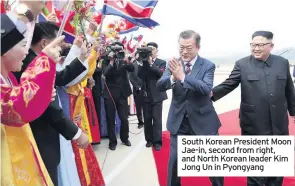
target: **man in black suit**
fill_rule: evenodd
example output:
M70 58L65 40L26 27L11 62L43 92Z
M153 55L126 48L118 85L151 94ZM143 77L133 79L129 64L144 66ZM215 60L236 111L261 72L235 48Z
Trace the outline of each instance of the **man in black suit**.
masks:
M135 101L137 118L138 120L138 128L140 129L144 126L143 117L143 100L144 100L142 87L143 83L142 79L140 78L138 73L139 65L138 57L138 53L136 53L135 56L136 56L134 62L133 61L134 68L134 72L130 72L129 75L130 81L133 87L133 96Z
M29 34L25 32L27 31L27 27L26 24L29 22L33 22L34 20L41 11L45 5L45 1L41 0L33 1L28 1L20 0L18 4L13 10L13 11L8 12L5 14L1 14L1 56L22 40ZM29 40L28 37L27 40Z
M95 83L94 88L93 86L92 91L95 107L96 110L99 123L101 124L100 120L101 106L101 102L102 86L101 82L102 72L102 68L100 67L101 65L99 60L97 60L97 66L93 75L94 76L92 76Z
M50 103L50 104L43 114L37 119L31 122L30 125L42 158L52 180L55 186L59 185L58 184L57 170L60 160L60 147L59 134L63 135L67 140L76 140L81 148L84 148L88 146L89 142L87 135L82 132L72 121L65 115L61 107L60 109L58 97L56 97L54 101ZM24 64L22 68L21 72L14 73L19 82L21 75L37 55L47 45L56 37L59 28L54 23L46 22L41 23L37 23L34 32L31 49L30 48L29 53L26 58L23 62ZM86 70L86 68L81 61L86 60L81 57L81 59L76 58L70 65L66 67L64 71L57 72L56 77L55 85L60 86L65 86Z
M167 99L167 95L166 92L159 92L156 87L156 82L160 79L164 72L166 67L166 61L157 58L158 46L155 42L151 42L146 45L152 49L152 55L150 60L146 62L142 62L143 65L139 67L139 77L143 80L144 100L143 112L144 114L144 128L145 138L147 142L146 147L154 146L155 150L159 151L162 146L162 111L163 101Z
M228 94L240 85L241 85L241 100L239 118L240 116L241 135L289 135L289 130L288 111L291 116L295 116L295 95L294 86L290 72L290 68L288 60L280 56L270 54L274 46L273 41L273 33L266 31L257 31L252 36L252 41L250 44L252 54L237 61L232 72L224 82L213 88L212 92L213 92L212 100L216 101ZM278 186L282 186L283 182L283 177L247 177L248 186L260 186L265 185Z
M209 95L213 85L215 66L212 62L199 56L198 53L200 46L201 36L192 30L188 30L181 33L179 37L179 51L181 58L180 60L173 58L170 62L162 77L157 83L157 87L161 92L172 88L172 99L169 111L167 123L167 128L170 133L170 154L168 168L168 186L181 186L180 178L177 175L177 135L218 135L218 130L221 125ZM210 180L213 186L223 186L223 177L210 177Z
M115 130L115 115L117 110L121 122L120 135L121 141L127 146L131 146L131 142L129 140L129 130L128 113L129 109L128 104L128 98L132 93L127 72L131 72L134 71L134 67L132 63L128 60L124 60L123 56L119 57L118 52L111 52L108 55L107 53L108 59L104 61L103 68L103 74L105 78L105 86L103 91L103 95L105 103L105 107L107 120L107 128L109 139L109 150L115 150L116 148L117 142ZM121 47L121 52L123 52L124 47L122 43L116 42L110 46L117 47Z

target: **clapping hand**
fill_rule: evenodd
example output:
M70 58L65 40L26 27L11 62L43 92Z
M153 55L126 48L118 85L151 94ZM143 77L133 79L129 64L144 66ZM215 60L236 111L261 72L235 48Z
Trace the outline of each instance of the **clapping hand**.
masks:
M185 75L183 71L183 68L180 62L180 60L179 62L176 58L172 58L169 63L169 70L171 71L172 75L172 79L174 80L178 80L183 81L185 77Z

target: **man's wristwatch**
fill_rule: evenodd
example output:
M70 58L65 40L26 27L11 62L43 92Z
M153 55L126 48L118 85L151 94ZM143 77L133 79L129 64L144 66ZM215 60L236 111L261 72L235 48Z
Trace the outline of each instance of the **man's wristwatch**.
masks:
M15 8L15 12L20 15L26 16L28 18L29 22L35 21L34 20L34 16L30 9L24 4L20 4Z

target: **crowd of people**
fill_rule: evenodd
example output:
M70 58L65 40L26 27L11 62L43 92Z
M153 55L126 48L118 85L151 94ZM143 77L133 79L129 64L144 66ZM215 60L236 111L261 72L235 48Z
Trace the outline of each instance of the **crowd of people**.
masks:
M65 36L58 36L59 28L52 14L47 17L47 21L36 23L34 21L45 5L45 1L20 1L16 8L5 14L1 14L2 29L1 38L1 100L2 159L5 169L1 176L3 185L64 185L69 186L104 185L104 180L96 157L91 144L100 143L102 137L109 137L109 150L115 150L117 145L118 132L122 143L127 146L132 146L129 137L129 124L128 120L130 103L130 98L133 94L136 103L139 129L144 127L147 148L153 146L156 150L160 150L162 145L162 103L167 97L166 93L160 93L156 88L156 82L162 75L166 66L166 62L157 58L158 45L152 41L143 47L149 48L143 53L137 52L133 55L127 55L124 45L118 41L114 41L106 45L99 37L95 37L96 26L91 23L86 30L86 35L77 36L72 44L66 42ZM148 59L139 60L140 56L148 54ZM29 29L28 25L33 25L34 29Z
M235 66L229 77L221 84L213 88L215 65L208 60L198 55L201 38L199 34L191 30L183 31L179 37L179 47L180 59L172 58L168 65L164 60L157 58L158 44L150 41L146 46L142 46L131 56L126 55L124 44L118 41L107 44L101 42L101 37L94 37L96 27L90 24L84 37L77 35L73 44L67 43L64 36L58 36L59 26L50 17L48 21L36 23L34 21L45 5L45 1L20 1L16 8L11 11L1 15L1 167L1 185L68 186L101 186L105 185L101 170L91 144L100 143L102 135L109 138L109 150L116 150L118 132L121 141L125 146L130 147L128 118L130 105L127 100L134 96L139 129L144 128L146 147L152 147L158 152L162 147L162 113L163 101L167 99L166 91L171 88L173 92L167 123L167 128L171 134L170 153L168 168L168 186L180 185L180 179L177 175L177 135L217 135L221 124L212 103L225 96L241 84L242 99L240 111L240 119L242 135L289 135L287 110L291 116L295 116L295 90L290 73L288 60L270 53L273 47L273 33L266 31L257 31L252 36L251 55L236 62ZM282 185L283 178L266 178L248 177L248 185ZM223 186L223 177L210 177L213 186ZM33 33L28 25L34 26Z

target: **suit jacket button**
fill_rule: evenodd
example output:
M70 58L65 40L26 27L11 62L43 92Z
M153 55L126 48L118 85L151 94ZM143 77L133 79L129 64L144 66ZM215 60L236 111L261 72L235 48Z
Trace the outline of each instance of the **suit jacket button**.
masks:
M275 108L275 105L271 105L272 108Z
M5 32L5 30L3 29L1 29L1 34L4 34Z

